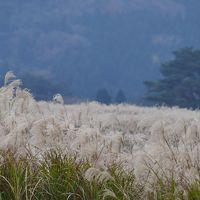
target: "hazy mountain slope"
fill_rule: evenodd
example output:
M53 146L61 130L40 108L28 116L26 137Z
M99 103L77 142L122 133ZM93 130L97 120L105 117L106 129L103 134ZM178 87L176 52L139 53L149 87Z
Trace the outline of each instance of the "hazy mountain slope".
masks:
M159 0L146 1L131 0L123 1L119 0L115 1L111 0L107 1L88 0L84 1L78 0L36 1L23 1L13 0L8 2L0 1L0 24L1 28L0 33L0 67L2 72L10 69L15 70L18 74L23 74L31 69L35 74L41 74L55 81L60 80L69 86L74 93L78 96L86 98L94 98L96 91L99 87L107 87L113 96L118 88L124 89L127 95L129 100L135 100L142 96L144 88L142 80L159 78L159 63L170 58L170 52L175 49L181 47L190 46L199 47L199 36L200 32L199 11L200 4L197 0L187 1L177 1L173 0L157 1Z

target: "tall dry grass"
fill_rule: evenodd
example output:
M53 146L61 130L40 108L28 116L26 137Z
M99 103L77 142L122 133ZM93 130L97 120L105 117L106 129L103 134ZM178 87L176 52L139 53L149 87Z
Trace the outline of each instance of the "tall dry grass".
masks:
M199 166L200 130L200 112L185 109L161 107L146 108L128 105L101 105L94 102L75 105L64 105L63 100L61 95L56 95L52 102L39 102L35 101L30 92L26 89L20 89L21 81L16 79L13 73L9 72L6 76L4 85L0 89L0 149L3 151L10 151L15 152L16 159L22 156L31 155L39 161L44 161L43 155L47 152L59 148L65 156L74 158L75 163L90 163L91 167L90 171L84 171L90 178L96 172L101 173L96 175L98 180L102 180L102 174L109 178L109 169L113 166L120 166L120 169L127 174L133 174L134 178L134 185L143 185L143 194L149 195L159 199L163 198L172 199L177 195L183 196L192 193L199 194L199 182L200 170ZM19 166L20 170L16 172L18 165L12 169L14 186L10 187L17 196L9 198L21 198L21 191L28 187L19 184L25 180L18 179L18 173L28 181L29 173L29 164L34 162L27 163L27 168L22 169L26 162ZM106 194L114 195L113 191L104 189ZM29 185L37 185L40 179L35 182L33 177L33 183ZM90 181L92 179L84 177L84 180ZM119 191L123 191L120 186L117 186ZM157 198L154 194L156 190Z

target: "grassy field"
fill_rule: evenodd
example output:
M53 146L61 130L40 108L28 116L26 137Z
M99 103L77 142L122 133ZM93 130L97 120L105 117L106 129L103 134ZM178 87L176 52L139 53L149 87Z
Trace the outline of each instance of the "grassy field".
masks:
M126 200L139 199L156 199L160 200L183 199L200 199L200 111L175 108L159 107L148 108L131 105L103 105L93 102L74 105L64 105L62 95L56 95L51 102L36 102L28 90L20 88L21 81L14 78L14 74L10 72L6 74L4 85L0 89L0 199L18 200L23 199L85 199L89 200L112 199Z

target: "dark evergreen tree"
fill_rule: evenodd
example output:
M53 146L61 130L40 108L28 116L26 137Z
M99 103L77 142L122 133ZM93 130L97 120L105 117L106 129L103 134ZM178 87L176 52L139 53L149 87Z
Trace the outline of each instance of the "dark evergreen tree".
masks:
M112 101L112 100L108 92L105 88L101 88L103 89L99 89L97 92L96 97L96 101L100 102L101 103L107 104L107 105L111 103Z
M120 89L117 93L115 100L115 102L119 104L122 103L126 102L126 98L124 93L123 90Z
M157 81L146 81L145 84L147 86L148 92L146 98L147 99L156 103L161 104L165 104L171 106L177 105L181 107L196 108L200 107L200 50L195 50L192 48L184 48L173 52L174 59L161 65L160 71L163 76L163 78Z

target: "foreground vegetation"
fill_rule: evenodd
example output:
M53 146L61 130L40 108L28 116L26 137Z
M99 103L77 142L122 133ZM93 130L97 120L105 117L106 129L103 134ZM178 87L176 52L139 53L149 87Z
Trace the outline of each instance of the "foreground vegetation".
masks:
M17 155L12 151L1 151L0 178L0 199L11 200L33 200L37 199L60 200L64 199L79 200L108 200L117 199L122 200L145 199L173 200L178 199L192 199L190 200L200 199L200 183L198 179L193 185L185 185L185 189L180 189L180 185L177 185L173 177L166 179L165 181L157 176L157 182L149 186L149 191L144 191L145 186L136 182L133 172L126 172L119 166L110 166L106 171L92 167L88 161L77 162L75 157L71 158L65 156L59 151L50 151L39 158L34 157L28 154L24 156ZM146 183L148 185L148 179Z
M141 199L156 199L160 200L183 199L200 199L200 112L186 109L159 107L146 108L129 105L102 105L94 102L75 105L65 105L61 95L55 95L52 102L37 102L27 89L20 89L21 81L15 78L13 72L7 72L4 84L0 89L0 199L18 200L23 199L81 199L85 200L120 199L124 200ZM52 151L59 148L59 151Z

